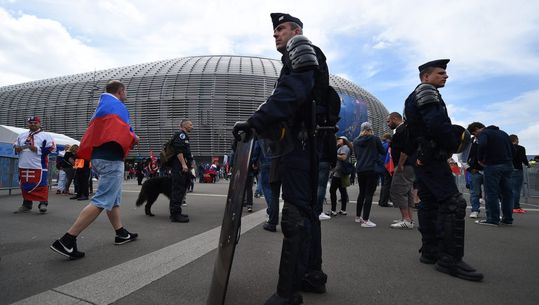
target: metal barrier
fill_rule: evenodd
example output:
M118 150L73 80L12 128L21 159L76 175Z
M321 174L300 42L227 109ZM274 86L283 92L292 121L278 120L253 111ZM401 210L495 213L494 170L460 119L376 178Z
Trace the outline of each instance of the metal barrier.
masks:
M529 168L524 168L524 177L523 184L521 192L521 201L525 203L529 202L528 198L533 197L539 197L539 167L533 167ZM469 193L469 191L466 187L466 183L464 173L459 176L455 177L459 191L463 193Z
M18 164L18 157L0 156L0 191L8 190L10 196L13 189L19 189ZM57 183L58 172L55 165L56 161L56 156L52 156L49 158L48 181L49 188L50 188Z
M0 190L8 190L11 196L12 189L19 189L18 174L18 158L12 157L0 156Z

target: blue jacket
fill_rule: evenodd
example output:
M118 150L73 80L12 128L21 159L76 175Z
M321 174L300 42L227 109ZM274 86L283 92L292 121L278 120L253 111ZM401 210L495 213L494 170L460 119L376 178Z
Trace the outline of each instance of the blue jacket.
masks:
M374 171L377 163L380 163L381 156L385 154L385 151L381 141L377 136L369 135L365 136L360 136L353 140L354 153L356 157L356 170L359 174L361 172Z
M496 126L491 125L483 129L478 136L478 142L477 159L486 165L493 165L507 163L512 163L513 157L513 146L507 133L501 130Z

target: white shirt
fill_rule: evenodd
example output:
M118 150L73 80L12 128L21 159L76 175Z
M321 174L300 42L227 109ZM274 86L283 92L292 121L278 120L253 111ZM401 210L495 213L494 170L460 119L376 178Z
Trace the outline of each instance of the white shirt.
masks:
M51 149L52 153L55 149L55 145L53 139L51 135L43 131L41 131L33 136L34 140L34 144L37 148L36 152L32 151L28 148L23 149L19 154L19 168L38 169L46 169L46 163L42 161L42 149L43 141L45 141L45 149ZM15 145L19 146L23 146L28 145L24 142L26 142L29 135L31 131L26 131L18 136L17 140ZM44 157L48 159L48 155Z

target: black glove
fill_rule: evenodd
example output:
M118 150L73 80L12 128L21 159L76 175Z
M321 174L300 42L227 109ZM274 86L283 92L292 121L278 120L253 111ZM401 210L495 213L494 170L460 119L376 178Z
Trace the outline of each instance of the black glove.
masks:
M245 136L243 140L246 142L250 139L253 133L252 129L250 125L247 121L239 121L235 123L233 128L232 133L234 137L237 141L241 141L241 137L240 132L244 132Z

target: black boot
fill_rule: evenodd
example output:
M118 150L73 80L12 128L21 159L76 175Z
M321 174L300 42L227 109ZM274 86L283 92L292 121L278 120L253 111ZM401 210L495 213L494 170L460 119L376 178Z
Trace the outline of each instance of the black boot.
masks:
M435 267L438 271L463 279L471 281L481 281L483 278L483 274L478 272L472 267L461 260L457 261L449 256L444 256L437 260Z
M306 273L302 281L302 291L308 292L312 292L321 294L326 292L326 287L325 285L327 281L327 276L324 272L320 271L311 271Z
M265 303L267 305L292 304L303 304L302 298L299 292L304 274L305 274L308 257L307 253L309 249L307 229L308 221L295 206L285 202L282 212L281 228L284 235L279 271L279 277L276 294L272 295Z
M303 300L301 295L300 294L296 294L289 298L283 298L276 294L274 294L263 304L266 305L296 305L303 304Z

